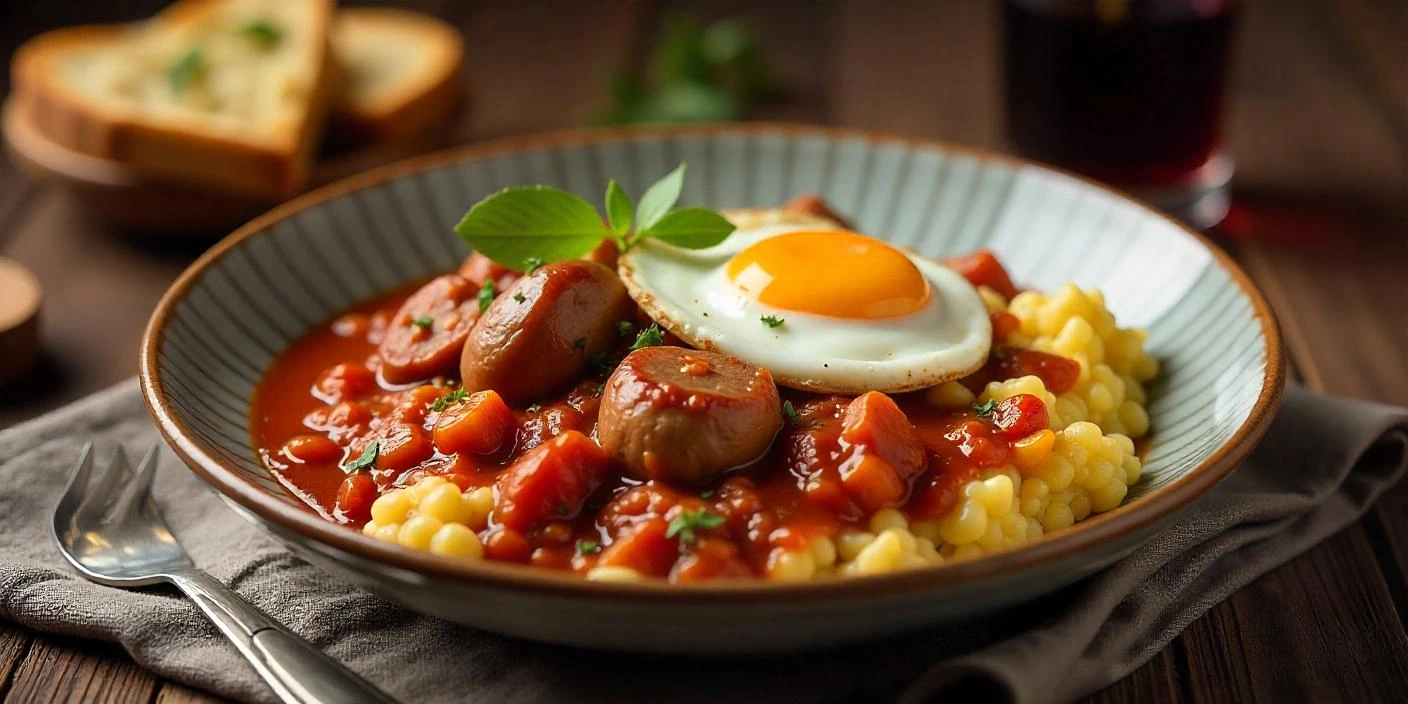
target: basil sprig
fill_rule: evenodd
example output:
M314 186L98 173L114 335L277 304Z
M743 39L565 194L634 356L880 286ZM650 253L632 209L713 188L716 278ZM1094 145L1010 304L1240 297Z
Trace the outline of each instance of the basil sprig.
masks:
M549 186L539 185L507 188L488 196L471 207L454 229L477 251L500 264L522 272L540 264L582 257L610 238L623 253L648 237L686 249L702 249L721 243L735 228L719 213L704 207L677 207L686 167L682 164L648 188L637 205L616 181L609 182L605 198L607 212L605 222L594 206L580 196Z

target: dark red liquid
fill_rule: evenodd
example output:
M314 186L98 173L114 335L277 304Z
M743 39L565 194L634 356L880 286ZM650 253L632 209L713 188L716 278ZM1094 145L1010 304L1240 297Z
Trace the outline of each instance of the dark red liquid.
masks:
M1138 186L1174 185L1187 180L1214 155L1219 143L1226 67L1235 9L1231 0L1130 0L1119 17L1101 17L1093 0L1004 0L1005 82L1008 136L1022 155L1069 168L1110 183Z

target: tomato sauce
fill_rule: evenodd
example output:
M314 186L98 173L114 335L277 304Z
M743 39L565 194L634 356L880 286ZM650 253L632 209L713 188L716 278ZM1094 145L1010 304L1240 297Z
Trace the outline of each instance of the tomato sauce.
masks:
M1046 426L1044 407L1038 420L1014 403L999 409L941 409L927 403L921 394L851 398L820 396L784 390L788 420L764 456L701 487L684 488L628 478L593 442L578 447L578 463L553 468L559 478L515 487L515 497L533 499L548 515L515 516L512 528L495 516L481 534L486 558L582 572L600 565L619 565L678 581L765 575L774 550L804 550L818 536L833 537L846 526L865 528L870 515L883 506L896 506L915 519L937 519L953 507L964 482L1007 460L1013 433ZM436 423L447 411L436 403L455 394L456 378L443 376L408 384L391 384L380 374L377 348L398 308L417 288L408 287L365 304L324 325L285 351L273 364L253 395L251 426L255 446L268 469L287 488L328 520L357 527L366 522L375 496L428 475L442 475L463 488L495 486L496 512L501 512L505 477L536 448L574 432L593 439L603 377L592 373L557 398L512 410L509 438L488 454L446 453L435 441ZM1050 361L1011 355L984 368L986 378L1028 370ZM673 526L685 514L696 519L684 541ZM586 467L597 461L608 463L604 471Z

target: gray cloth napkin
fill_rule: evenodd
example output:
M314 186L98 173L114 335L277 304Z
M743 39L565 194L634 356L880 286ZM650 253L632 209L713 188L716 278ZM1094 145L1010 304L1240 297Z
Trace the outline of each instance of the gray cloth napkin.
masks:
M404 701L828 701L893 698L916 703L956 694L1027 703L1067 701L1116 681L1151 657L1214 603L1352 522L1403 473L1408 456L1408 411L1324 396L1290 388L1282 410L1261 448L1225 482L1183 513L1163 534L1125 560L1080 584L1000 614L865 646L795 656L712 660L612 655L526 642L456 626L387 603L301 562L223 506L213 494L168 454L157 479L156 495L168 523L199 565L322 649ZM121 444L136 453L157 440L134 383L130 381L47 416L0 433L0 517L0 618L45 631L118 642L141 664L169 678L236 699L268 701L272 696L248 666L191 604L169 589L120 591L83 582L67 567L50 538L50 513L85 440L95 439L101 452Z

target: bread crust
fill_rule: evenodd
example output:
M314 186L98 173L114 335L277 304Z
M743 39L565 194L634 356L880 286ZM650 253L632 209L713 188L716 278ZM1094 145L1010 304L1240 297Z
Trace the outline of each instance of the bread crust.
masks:
M301 191L308 182L312 161L337 84L328 36L333 12L332 0L303 0L314 5L312 34L323 38L316 48L312 88L303 118L278 138L259 143L152 123L80 94L55 77L56 63L65 54L128 40L131 29L123 26L78 26L51 31L29 40L17 50L11 65L16 106L27 113L44 136L67 148L121 163L158 180L200 185L269 202L280 201ZM161 27L196 21L216 8L223 0L182 0L151 20Z
M354 23L364 26L375 25L420 34L432 49L436 60L432 68L414 79L422 86L383 104L371 106L356 105L352 100L334 101L329 120L330 137L338 143L399 142L415 139L444 126L465 107L464 82L462 67L464 52L463 39L458 31L443 21L423 14L394 8L353 8L339 11L334 21L334 41L340 23Z

